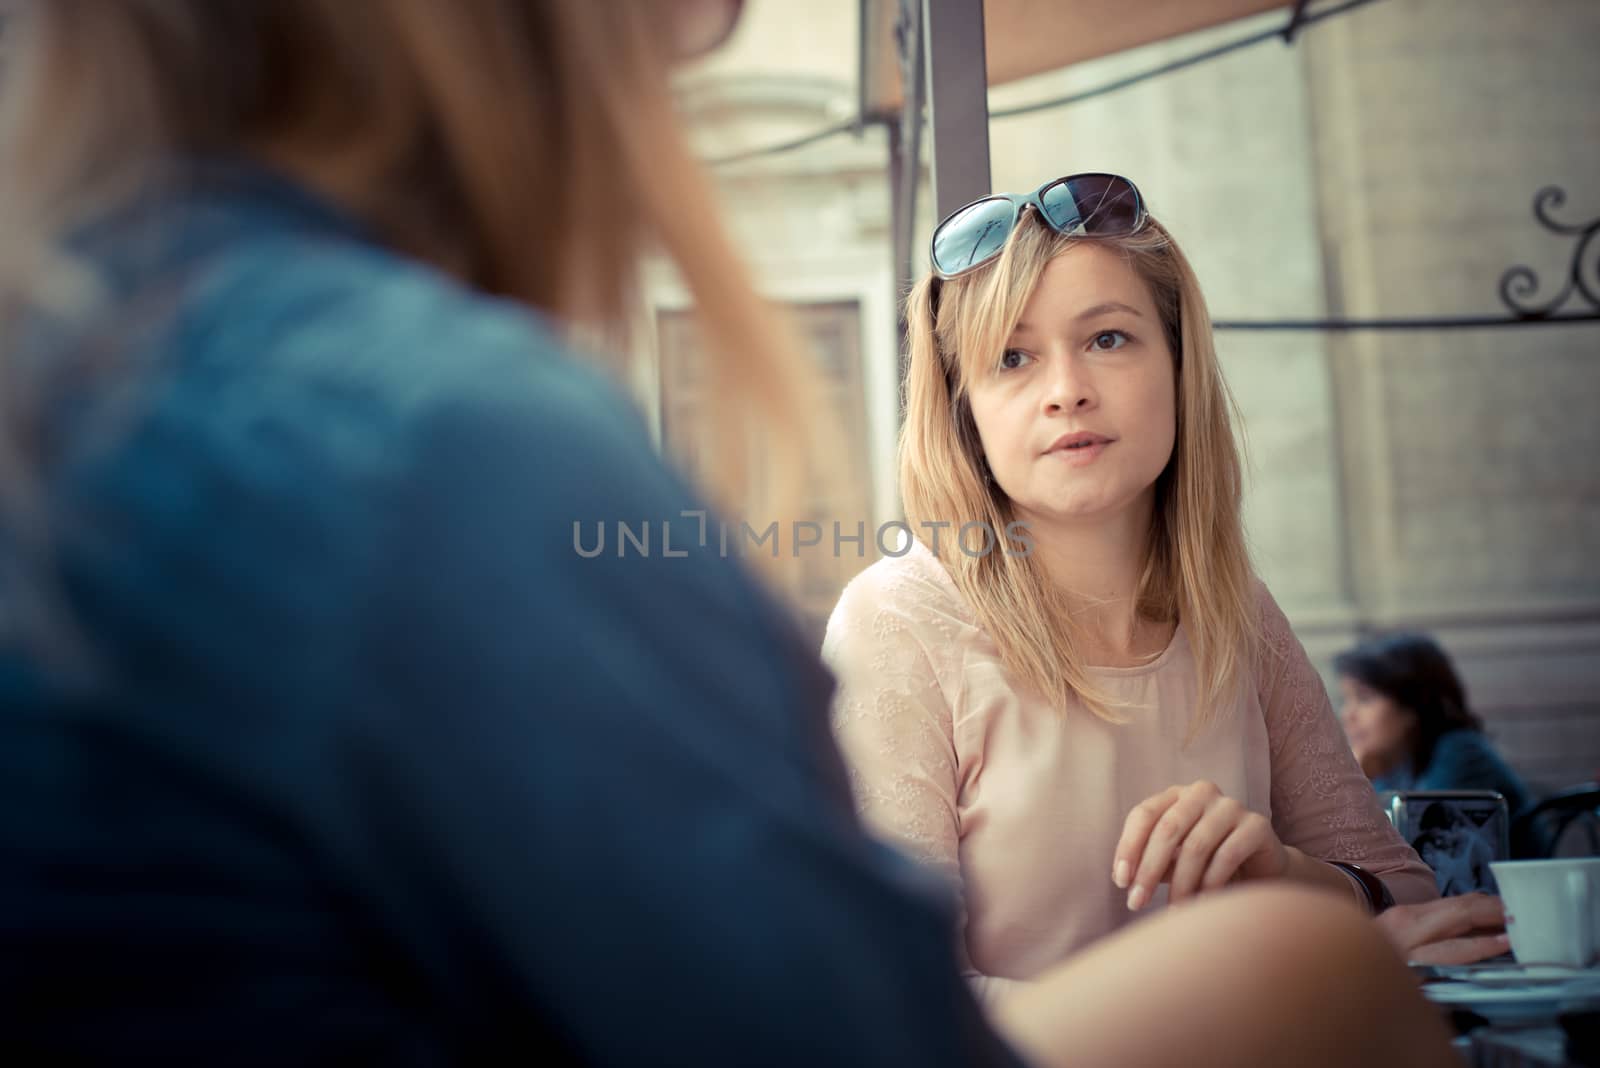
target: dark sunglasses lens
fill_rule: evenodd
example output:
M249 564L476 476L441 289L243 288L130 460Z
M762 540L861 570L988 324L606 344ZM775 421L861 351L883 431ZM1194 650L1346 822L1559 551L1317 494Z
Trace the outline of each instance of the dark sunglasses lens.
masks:
M1091 236L1113 236L1131 233L1139 221L1139 195L1125 178L1107 175L1091 175L1066 179L1049 187L1040 195L1047 221L1062 233L1079 233Z
M935 269L943 274L952 275L984 262L998 253L1010 234L1015 217L1015 210L1010 200L990 199L971 205L952 216L941 225L934 235L932 256Z

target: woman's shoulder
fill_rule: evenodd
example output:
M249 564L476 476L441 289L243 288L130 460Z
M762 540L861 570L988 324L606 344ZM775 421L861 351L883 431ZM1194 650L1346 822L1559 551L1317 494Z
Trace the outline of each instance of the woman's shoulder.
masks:
M563 481L560 473L588 466L600 481L640 473L651 444L637 409L621 390L530 307L475 291L428 266L331 228L297 219L270 226L241 208L243 216L210 247L179 257L170 267L176 290L168 320L159 321L123 382L143 399L144 422L132 426L174 443L162 454L181 466L186 455L237 472L239 485L269 491L276 484L297 498L393 493L433 450L472 441L481 454L522 452L529 494ZM271 481L254 477L269 470L289 476Z
M900 555L886 555L866 568L845 586L829 620L827 645L831 646L845 640L871 640L881 642L900 635L911 635L925 647L957 640L974 628L976 619L941 562L926 546L913 537Z
M1248 580L1248 595L1250 603L1253 607L1258 625L1266 632L1270 631L1275 634L1291 629L1286 616L1270 589L1263 579L1253 573Z
M1470 727L1459 727L1443 733L1435 743L1420 785L1433 789L1492 789L1504 794L1513 814L1528 803L1529 794L1526 786L1483 731Z
M211 434L247 455L275 439L305 458L305 477L319 491L407 499L414 508L490 509L539 518L558 543L578 521L611 524L624 520L658 526L704 504L688 485L658 454L636 403L602 367L604 361L579 349L540 313L514 301L481 294L423 264L358 244L315 242L289 282L275 279L284 257L270 247L242 248L235 263L221 269L196 316L200 342L181 354L182 406L193 412L214 389L230 418L202 417Z
M1498 777L1506 772L1504 761L1489 738L1479 729L1472 727L1458 727L1442 733L1435 741L1429 763L1429 771L1470 776L1479 780Z
M313 392L363 396L395 415L461 401L538 403L555 410L596 392L597 379L574 363L568 344L532 309L470 290L430 266L360 243L304 234L244 241L217 260L187 313L201 343L190 355L198 366L226 370L229 379L247 386L268 377Z
M437 268L390 249L342 209L296 182L258 166L233 163L187 167L176 185L159 185L76 236L69 248L98 279L102 299L82 319L88 331L134 339L121 370L124 389L195 402L194 429L206 429L205 411L221 411L228 426L288 419L282 432L314 437L333 427L347 445L355 436L403 431L418 417L459 405L519 405L556 415L575 406L586 415L616 400L599 377L578 366L562 336L529 307L471 289Z
M1493 753L1493 747L1484 734L1479 730L1469 727L1457 727L1440 734L1435 743L1434 750L1436 754L1462 754Z
M412 529L435 529L439 557L503 553L524 569L561 569L576 559L574 525L646 520L654 529L701 504L687 485L658 458L636 406L536 313L518 304L482 295L429 268L319 222L244 206L224 212L195 248L184 247L95 310L87 326L96 330L156 303L127 359L79 392L90 400L71 409L56 483L64 508L127 532L130 546L173 543L173 559L248 543L264 569L320 568L355 577ZM738 599L698 557L657 571L673 581L694 577L731 600ZM612 555L585 570L591 577L622 566Z
M1269 675L1276 674L1300 647L1291 623L1267 585L1259 576L1252 574L1249 580L1248 593L1252 621L1255 628L1253 638L1257 653L1253 663L1257 671Z

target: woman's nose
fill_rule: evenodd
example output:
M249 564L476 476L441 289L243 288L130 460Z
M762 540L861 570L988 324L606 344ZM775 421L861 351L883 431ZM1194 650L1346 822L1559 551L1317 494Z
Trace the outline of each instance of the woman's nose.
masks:
M1057 356L1051 360L1047 383L1045 406L1048 411L1057 413L1092 408L1095 403L1095 395L1092 384L1079 363L1071 354Z

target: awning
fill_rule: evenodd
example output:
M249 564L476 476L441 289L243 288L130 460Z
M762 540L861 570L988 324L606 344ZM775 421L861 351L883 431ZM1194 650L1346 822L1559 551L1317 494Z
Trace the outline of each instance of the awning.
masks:
M861 116L866 119L898 119L895 146L895 256L902 272L906 270L921 146L922 112L926 107L935 207L941 216L990 191L987 91L988 87L1278 8L1293 8L1285 28L1303 16L1309 1L1261 0L861 0Z
M1295 6L1286 0L955 0L958 7L982 3L987 84L997 85L1279 8ZM906 0L863 0L862 102L865 115L897 114L904 102L900 55L895 28ZM925 0L908 0L921 7Z

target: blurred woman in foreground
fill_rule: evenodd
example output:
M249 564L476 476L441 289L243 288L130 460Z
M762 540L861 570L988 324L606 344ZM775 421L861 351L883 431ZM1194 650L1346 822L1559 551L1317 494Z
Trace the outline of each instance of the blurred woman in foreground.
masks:
M658 462L627 404L570 344L623 322L641 252L659 244L695 291L723 406L728 459L752 424L797 441L804 407L800 368L737 265L670 111L669 62L724 33L737 4L555 0L49 0L8 19L0 125L0 327L4 332L5 635L0 690L0 1046L29 1060L444 1063L540 1052L591 1064L1014 1064L1016 1047L1040 1063L1451 1063L1442 1030L1379 935L1348 903L1288 890L1223 895L1101 943L1007 1006L998 1038L959 979L944 895L860 830L824 717L831 685L782 612L736 566L703 548L677 559L576 554L573 525L650 518L691 546L700 501Z

